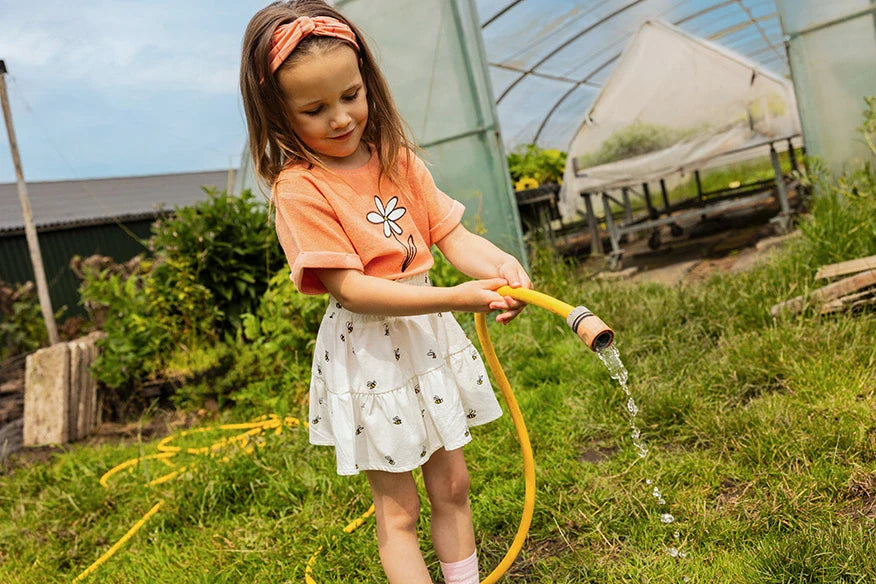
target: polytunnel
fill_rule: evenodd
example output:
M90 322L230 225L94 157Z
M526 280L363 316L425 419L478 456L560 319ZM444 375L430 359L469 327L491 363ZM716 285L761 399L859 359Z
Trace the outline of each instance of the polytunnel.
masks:
M516 199L510 184L505 153L527 143L567 151L588 112L618 66L625 49L646 21L659 22L736 55L772 79L787 80L790 72L775 0L336 0L335 5L357 23L372 42L397 103L417 142L423 147L438 186L467 205L466 223L518 257L525 256Z

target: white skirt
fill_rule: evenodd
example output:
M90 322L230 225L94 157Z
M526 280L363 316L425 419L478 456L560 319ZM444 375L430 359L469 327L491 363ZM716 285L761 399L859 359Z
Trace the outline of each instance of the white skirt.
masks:
M454 450L471 441L469 428L495 420L502 414L480 356L451 313L442 313L400 317L365 315L349 312L331 297L316 340L310 388L309 435L311 444L335 446L338 475L354 475L363 470L405 472L421 466L438 449ZM400 281L407 284L431 285L425 273Z

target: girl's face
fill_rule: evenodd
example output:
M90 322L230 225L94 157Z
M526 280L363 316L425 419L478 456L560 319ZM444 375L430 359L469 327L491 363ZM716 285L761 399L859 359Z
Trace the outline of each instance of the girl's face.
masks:
M368 118L368 109L365 86L358 67L358 56L351 46L343 44L319 53L306 55L290 66L277 71L277 80L282 89L287 111L293 129L298 138L321 158L328 167L353 168L365 164L370 156L369 150L360 143Z

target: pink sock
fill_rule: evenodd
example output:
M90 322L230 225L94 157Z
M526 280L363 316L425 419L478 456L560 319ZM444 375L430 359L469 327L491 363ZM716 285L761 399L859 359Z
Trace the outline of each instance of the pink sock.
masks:
M445 584L479 584L478 565L476 550L470 557L457 562L449 563L439 562L443 574L445 579Z

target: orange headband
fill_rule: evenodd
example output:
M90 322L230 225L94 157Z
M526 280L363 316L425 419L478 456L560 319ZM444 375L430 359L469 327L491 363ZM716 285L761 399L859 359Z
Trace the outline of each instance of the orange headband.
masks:
M304 37L311 35L336 37L347 42L359 50L355 35L350 27L335 18L320 16L314 18L302 16L290 23L281 25L276 28L272 36L269 56L270 70L273 75Z

